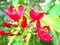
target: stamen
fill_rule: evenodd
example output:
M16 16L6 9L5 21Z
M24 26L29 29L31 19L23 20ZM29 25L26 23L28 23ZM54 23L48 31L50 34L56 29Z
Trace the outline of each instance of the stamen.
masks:
M14 11L18 12L18 8L13 8Z
M45 28L42 30L46 33L48 33L49 32L47 28Z

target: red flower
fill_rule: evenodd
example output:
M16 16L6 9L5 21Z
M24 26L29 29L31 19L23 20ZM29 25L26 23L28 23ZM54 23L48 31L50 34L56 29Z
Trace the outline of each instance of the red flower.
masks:
M7 27L11 27L11 24L10 24L6 22L1 23L3 24L3 26Z
M40 39L46 42L49 42L52 38L52 36L48 34L49 30L47 27L49 26L44 26L44 28L42 28L38 29L38 35Z
M5 31L4 30L0 30L0 35L4 35L5 33Z
M44 16L45 12L41 12L37 11L39 10L35 11L32 9L30 9L30 17L34 20L39 20Z
M27 24L27 20L25 16L23 16L23 20L21 24L22 29L23 28L26 28Z
M12 36L14 35L10 32L7 32L8 36Z
M8 12L7 12L4 10L2 10L4 13L8 15L10 19L17 21L19 21L20 17L24 14L25 10L24 6L23 5L19 5L17 8L11 5L8 9Z

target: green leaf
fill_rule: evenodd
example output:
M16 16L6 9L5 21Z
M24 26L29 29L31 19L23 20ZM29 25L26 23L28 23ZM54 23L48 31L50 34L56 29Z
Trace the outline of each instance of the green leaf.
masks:
M18 6L19 3L17 2L20 0L12 0L12 5L17 6Z
M27 30L25 29L22 34L22 36L23 36L27 34Z
M12 45L22 45L22 37L20 36L15 36L14 41L13 40Z
M60 15L60 4L56 4L49 10L48 14L55 15L57 16Z
M14 38L17 36L11 36L13 37L9 37L9 40L8 45L11 45L14 40Z
M31 35L31 36L30 40L29 45L42 45L40 41L40 38L36 35Z
M26 9L25 14L28 20L29 18L30 20L30 16L29 14L30 8L28 6L24 5L24 6Z
M54 45L59 45L59 42L58 37L56 31L55 32L53 28L51 31L53 36L53 39Z
M52 3L55 3L56 0L52 0Z

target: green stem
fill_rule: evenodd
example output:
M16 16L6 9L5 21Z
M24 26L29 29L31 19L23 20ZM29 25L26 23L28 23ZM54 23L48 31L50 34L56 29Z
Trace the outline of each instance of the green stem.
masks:
M26 45L29 45L29 41L31 36L31 33L28 33L27 35L26 42L27 40Z

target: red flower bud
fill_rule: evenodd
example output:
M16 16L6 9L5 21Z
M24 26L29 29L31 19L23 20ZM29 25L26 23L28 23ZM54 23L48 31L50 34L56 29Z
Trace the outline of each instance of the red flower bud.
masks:
M12 25L15 27L17 27L17 24Z
M25 35L24 34L23 39L27 37L27 35Z
M4 30L0 30L0 35L4 35L5 33L5 31Z
M22 41L26 43L26 40L25 39Z
M7 36L12 36L14 35L10 32L6 33L9 35Z
M21 35L20 31L19 33L18 31L17 35Z
M23 20L21 24L22 29L23 28L26 28L27 24L27 20L25 16L23 16Z
M1 23L4 25L2 26L9 27L10 29L11 26L12 25L6 22Z

